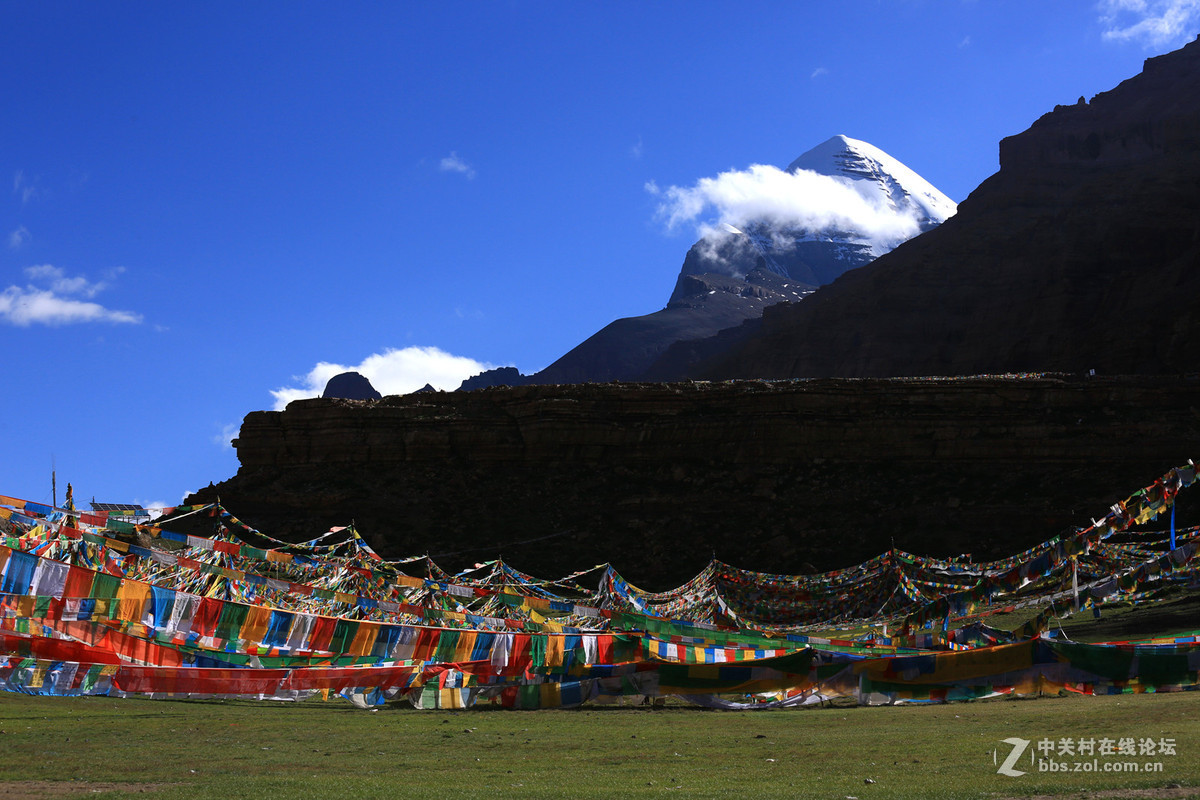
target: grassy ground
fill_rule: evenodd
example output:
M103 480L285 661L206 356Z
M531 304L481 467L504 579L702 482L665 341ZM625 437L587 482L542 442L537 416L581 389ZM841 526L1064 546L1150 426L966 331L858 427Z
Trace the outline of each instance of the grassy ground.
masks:
M414 711L398 705L362 712L341 701L296 704L89 698L51 698L0 694L0 798L62 796L79 792L93 796L155 798L303 797L307 798L480 797L512 796L546 798L756 795L760 797L869 798L992 798L1122 790L1108 797L1200 797L1200 753L1200 692L1099 698L1072 697L977 702L925 707L834 707L786 711L730 713L675 706L659 709L600 707L569 711L516 712L484 709L461 712ZM1151 774L1098 772L1044 773L1031 766L1028 751L1017 766L1025 775L1009 778L996 772L1011 748L1001 741L1011 736L1031 740L1090 737L1175 739L1176 756L1100 757L1099 763L1162 762L1162 772Z

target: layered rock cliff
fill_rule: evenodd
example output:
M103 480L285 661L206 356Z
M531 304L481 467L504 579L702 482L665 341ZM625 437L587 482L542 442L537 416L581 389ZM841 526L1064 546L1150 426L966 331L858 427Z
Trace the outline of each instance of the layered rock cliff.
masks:
M430 553L448 569L501 555L522 569L551 578L607 560L647 588L664 588L690 577L714 555L741 567L777 572L809 571L853 564L892 545L939 556L967 552L983 557L1013 552L1104 512L1111 504L1197 453L1200 446L1200 381L1179 378L1086 380L1046 376L1032 379L904 380L826 380L775 382L534 386L461 393L426 393L364 401L314 399L294 402L284 411L248 414L235 443L242 466L234 478L198 493L192 500L219 500L238 517L263 530L308 539L327 526L355 521L368 540L388 557Z

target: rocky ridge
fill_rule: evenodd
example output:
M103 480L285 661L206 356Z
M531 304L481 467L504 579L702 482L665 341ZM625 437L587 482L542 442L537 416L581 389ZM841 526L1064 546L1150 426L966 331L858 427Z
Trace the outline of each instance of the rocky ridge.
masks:
M1080 524L1196 453L1200 438L1200 381L1172 378L1085 380L1061 377L945 380L874 380L542 386L386 397L376 402L314 399L292 402L285 411L250 413L234 443L242 466L234 478L198 492L189 502L217 499L252 526L302 539L352 519L380 552L391 557L430 553L448 569L501 555L520 568L549 578L609 560L633 581L664 589L695 574L714 555L737 566L774 572L798 572L847 566L895 545L921 554L999 556Z

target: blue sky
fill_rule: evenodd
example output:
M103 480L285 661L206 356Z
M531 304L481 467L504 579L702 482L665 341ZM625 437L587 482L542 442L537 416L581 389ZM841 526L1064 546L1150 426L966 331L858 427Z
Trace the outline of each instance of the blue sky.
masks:
M1200 0L1087 2L911 0L825 3L607 2L480 2L435 3L9 2L0 5L0 188L0 333L9 354L8 383L0 403L7 454L0 465L0 494L49 502L51 469L84 500L176 505L186 492L234 475L237 456L228 443L245 414L317 390L328 372L362 365L384 391L407 392L428 382L449 389L483 364L541 369L612 320L662 308L696 230L665 227L654 187L687 187L723 171L788 162L837 133L865 140L895 156L958 202L997 169L997 144L1054 107L1106 90L1140 71L1143 59L1177 48L1200 32Z

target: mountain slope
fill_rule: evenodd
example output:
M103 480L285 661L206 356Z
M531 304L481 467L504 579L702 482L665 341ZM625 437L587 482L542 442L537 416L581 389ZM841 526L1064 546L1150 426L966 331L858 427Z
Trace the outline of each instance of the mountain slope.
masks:
M759 317L765 307L786 301L798 301L812 292L816 287L789 279L759 267L742 277L714 274L681 275L670 301L664 309L644 316L617 319L531 378L529 383L558 384L637 379L673 343L707 338L726 328L737 326L745 320Z
M906 166L873 145L838 135L800 156L784 171L762 166L751 168L769 174L774 197L763 187L762 213L739 221L741 228L726 224L707 227L707 234L689 249L667 307L651 314L615 320L536 375L514 377L511 371L490 371L463 382L461 390L500 384L556 384L640 379L673 344L704 341L720 331L760 317L764 308L784 301L796 302L848 270L863 266L905 239L935 227L955 212L955 204ZM691 364L699 357L690 353L680 363Z
M1200 371L1200 358L1194 345L1200 333L1200 47L1195 41L1178 51L1148 60L1142 73L1087 102L1057 108L1000 145L1001 170L974 191L951 220L861 269L846 274L801 303L768 308L757 331L692 374L712 378L871 377L1049 371L1156 374Z

